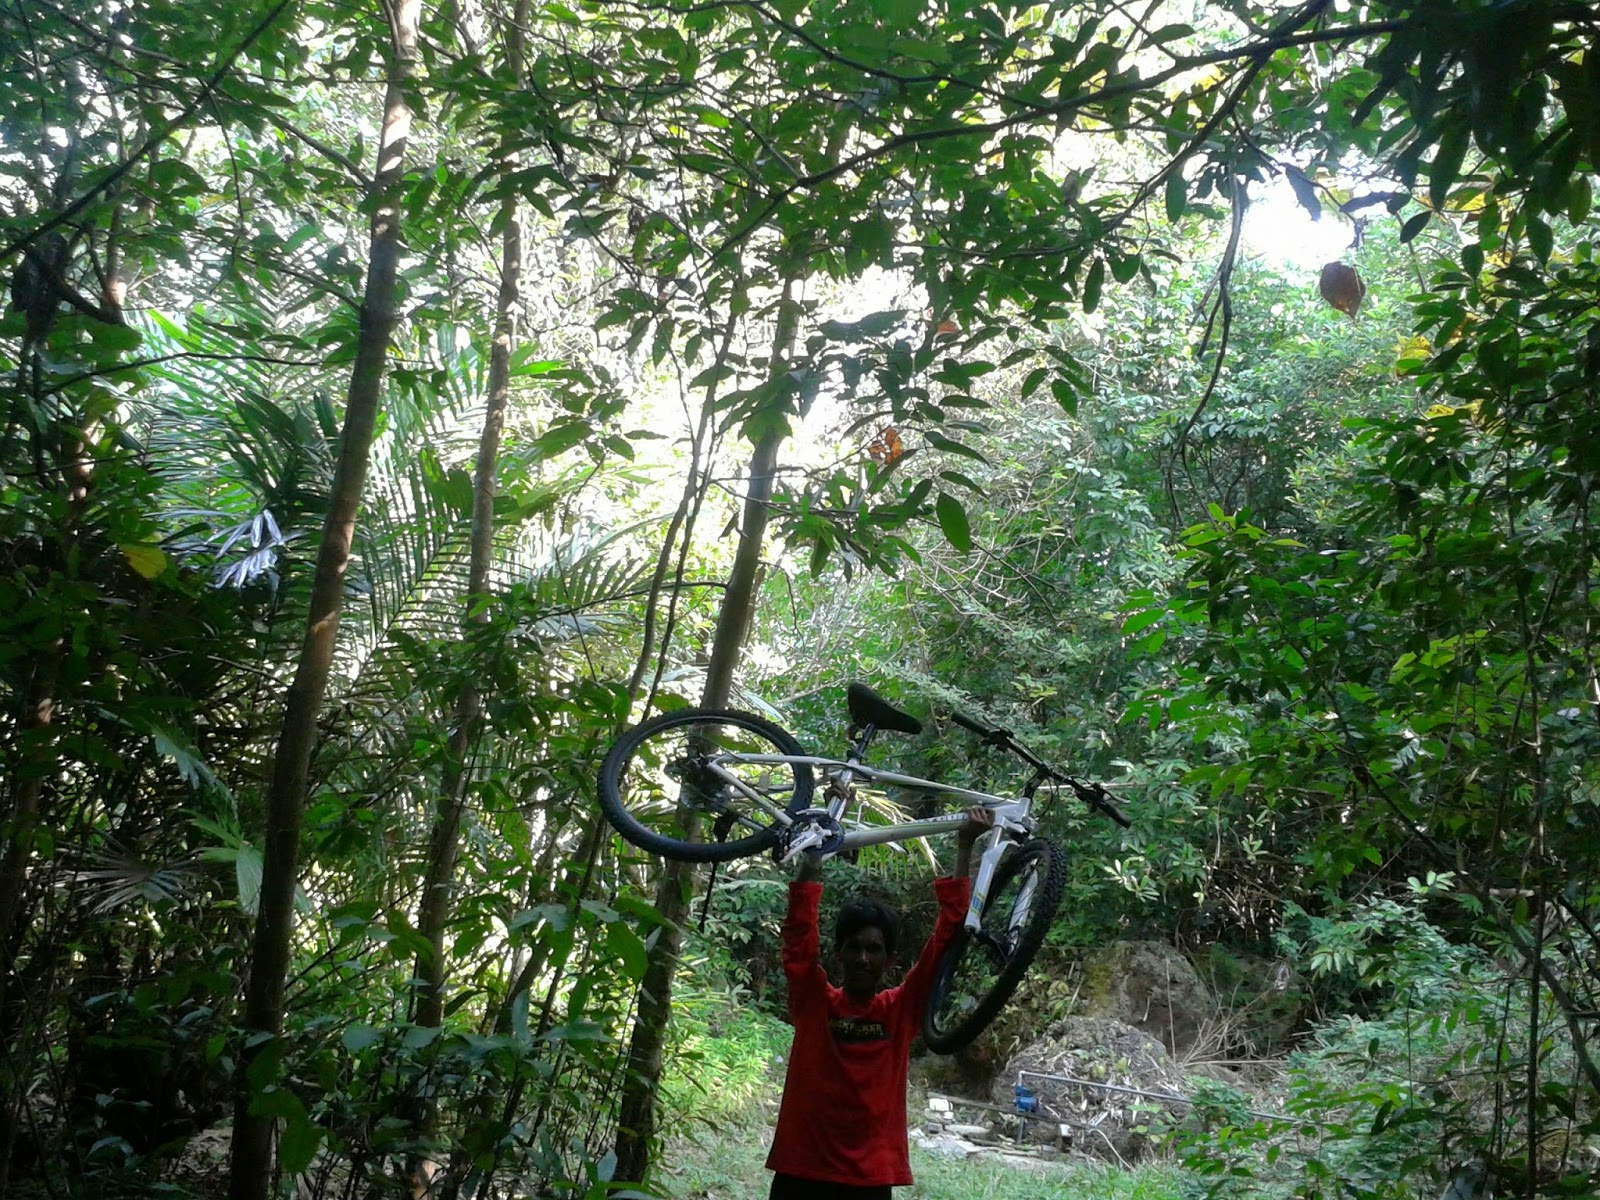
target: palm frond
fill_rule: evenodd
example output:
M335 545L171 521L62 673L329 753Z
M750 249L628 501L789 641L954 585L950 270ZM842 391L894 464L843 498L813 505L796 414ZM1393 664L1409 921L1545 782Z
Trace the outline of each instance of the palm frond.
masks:
M81 887L89 900L93 914L100 915L141 904L153 907L176 903L192 890L200 878L196 856L189 855L177 860L152 864L127 851L113 850L108 852L92 851L85 855L85 860L93 865L63 873L67 882Z

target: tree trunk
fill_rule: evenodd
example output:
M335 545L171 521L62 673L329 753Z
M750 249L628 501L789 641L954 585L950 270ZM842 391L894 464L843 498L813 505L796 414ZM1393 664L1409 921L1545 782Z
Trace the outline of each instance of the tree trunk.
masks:
M0 1027L5 1029L7 1045L16 1053L8 997L16 955L24 936L18 921L36 839L43 786L49 769L45 757L54 709L56 676L60 658L59 648L53 648L35 668L35 677L19 729L20 760L11 773L16 784L4 827L4 849L0 856L0 1015ZM10 1164L18 1133L22 1095L8 1078L0 1078L0 1199L8 1195ZM18 1007L25 1007L26 990L18 991ZM28 745L36 737L42 745L36 747Z
M50 773L50 739L55 699L56 674L61 654L58 642L35 667L34 678L18 730L19 762L10 772L15 785L4 824L4 848L0 855L0 1006L4 1001L10 980L16 940L20 933L17 920L27 879L27 864L33 853L45 780Z
M507 200L502 208L502 272L490 364L486 415L477 452L464 623L468 629L487 620L488 613L472 614L488 590L494 532L495 473L510 388L510 359L516 337L516 307L519 300L522 250L515 200ZM432 949L418 958L416 975L424 983L417 1002L415 1024L432 1027L441 1024L445 970L443 935L450 911L450 893L458 852L457 837L468 777L467 762L481 717L481 694L469 678L458 695L439 806L436 812L417 928Z
M305 637L286 705L268 796L261 891L244 1010L245 1035L259 1039L241 1054L235 1110L230 1189L232 1200L266 1200L272 1177L272 1118L251 1111L253 1094L246 1067L281 1033L287 972L290 958L300 832L318 718L331 669L350 549L381 397L389 343L396 324L396 282L400 243L399 185L412 121L403 90L415 69L421 0L399 0L389 7L393 52L372 195L375 202L370 228L369 266L362 306L358 348L347 395L345 423L317 560Z
M442 1026L447 968L446 932L452 908L452 892L459 854L459 829L471 775L469 764L482 720L481 694L468 675L457 697L439 796L432 827L417 926L429 949L418 956L414 975L420 983L414 1017L416 1026L434 1028ZM495 530L496 469L510 389L510 358L515 342L522 262L521 230L515 197L502 203L502 269L490 363L486 412L476 458L467 586L465 590L463 624L468 638L473 625L487 622L488 612L475 612L488 591ZM409 1172L408 1187L416 1200L433 1193L434 1164L417 1161ZM413 1097L414 1119L419 1137L426 1141L434 1127L434 1104L425 1098ZM515 21L518 29L527 23L527 0L520 0ZM517 61L521 60L521 35L515 37Z
M681 944L681 932L693 893L693 866L679 861L666 862L654 903L664 923L649 955L640 988L618 1116L616 1179L642 1182L649 1171L656 1124L656 1106L666 1032L671 1010L671 990ZM781 423L773 423L754 445L738 545L720 610L701 702L704 707L726 706L742 643L753 613L758 570L764 546L779 449L789 433ZM781 378L798 324L798 307L791 299L796 280L786 279L778 310L769 379Z
M26 1001L22 994L11 995L14 962L21 949L24 933L22 917L30 863L36 851L48 781L58 773L55 720L67 643L59 638L50 643L34 668L19 726L17 763L11 772L12 792L0 831L0 1001L0 1029L11 1046L12 1012ZM62 417L53 428L41 422L35 437L46 441L59 475L63 507L53 576L70 579L77 576L78 547L92 480L92 463L81 430L83 421ZM13 1063L0 1079L0 1199L9 1194L10 1167L22 1097L13 1086L20 1063ZM41 382L38 345L25 347L19 366L19 395L22 368L31 357L35 394ZM37 461L43 463L45 450L41 447Z

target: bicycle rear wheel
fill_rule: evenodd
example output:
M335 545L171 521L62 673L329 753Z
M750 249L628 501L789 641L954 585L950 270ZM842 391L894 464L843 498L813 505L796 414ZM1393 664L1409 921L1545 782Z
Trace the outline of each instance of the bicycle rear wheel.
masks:
M692 708L661 714L628 731L610 749L600 768L598 796L606 817L628 842L670 858L696 862L721 862L761 852L777 843L782 826L778 815L806 810L815 785L810 768L787 763L751 761L752 757L804 756L804 750L790 734L764 718L743 712Z
M1052 843L1035 838L1006 856L997 869L981 914L981 927L975 934L963 929L941 957L930 993L924 1024L924 1038L930 1050L949 1055L972 1041L989 1025L1015 990L1041 946L1065 889L1065 860L1060 850Z

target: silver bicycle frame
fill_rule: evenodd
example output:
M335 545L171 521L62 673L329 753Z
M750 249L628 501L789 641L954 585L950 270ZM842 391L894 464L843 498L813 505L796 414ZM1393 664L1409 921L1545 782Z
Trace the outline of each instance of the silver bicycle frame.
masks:
M954 798L969 806L982 805L995 813L995 821L979 860L964 925L971 932L980 929L982 913L996 870L1008 844L1020 844L1035 828L1030 818L1031 798L1023 796L1010 800L990 794L874 768L862 762L804 755L748 754L730 751L718 754L706 765L726 783L772 817L775 824L787 826L795 824L791 814L770 804L760 792L720 766L724 762L811 768L829 783L828 815L839 822L858 782L877 786L896 787ZM923 820L860 828L844 833L838 851L957 832L966 819L965 812L954 812ZM823 842L825 835L819 830L807 830L796 836L783 862ZM1013 914L1014 922L1024 919L1033 889L1029 880L1017 902L1021 915Z

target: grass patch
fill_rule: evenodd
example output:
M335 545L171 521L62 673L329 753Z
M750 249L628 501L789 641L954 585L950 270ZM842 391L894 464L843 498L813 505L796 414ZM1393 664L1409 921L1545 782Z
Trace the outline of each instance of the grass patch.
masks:
M714 994L691 994L675 1014L668 1068L663 1081L664 1113L670 1142L661 1159L663 1192L676 1200L767 1200L771 1177L764 1164L782 1084L791 1031L779 1018ZM901 1200L1184 1200L1196 1191L1183 1171L1169 1166L1150 1166L1127 1170L1080 1163L1014 1165L988 1156L959 1160L911 1148L911 1162L916 1184L897 1193Z
M911 1155L915 1186L895 1193L904 1200L1181 1200L1194 1193L1181 1170L1168 1166L1148 1166L1127 1170L1074 1163L1019 1167L989 1158L958 1160L913 1149ZM687 1200L766 1200L771 1177L764 1167L768 1131L758 1126L699 1132L695 1137L674 1142L663 1157L667 1196Z

